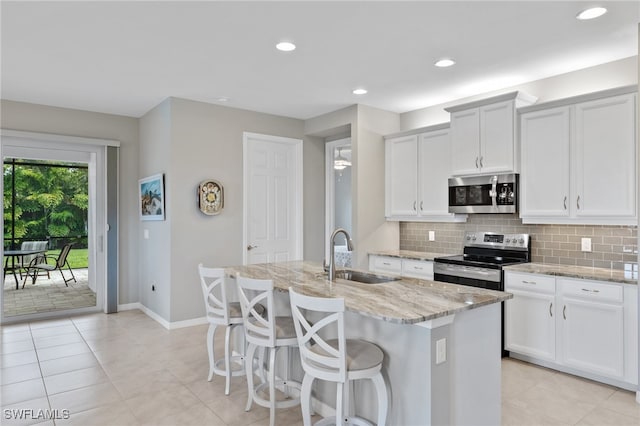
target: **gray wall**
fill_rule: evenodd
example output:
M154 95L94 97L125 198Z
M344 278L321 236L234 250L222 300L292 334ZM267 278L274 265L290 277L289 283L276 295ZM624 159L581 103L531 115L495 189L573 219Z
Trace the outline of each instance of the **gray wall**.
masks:
M200 262L213 267L242 264L242 234L243 218L242 191L243 131L303 139L303 122L299 120L175 98L171 98L141 119L141 144L140 165L141 175L162 172L166 174L167 222L146 222L143 226L150 226L151 240L141 239L141 256L166 261L168 265L156 265L156 260L141 263L141 302L151 301L149 277L162 281L161 288L166 285L170 302L169 314L155 310L156 304L146 305L164 318L172 322L202 317L204 310L196 267ZM311 138L304 140L304 192L305 258L322 257L322 241L311 238L317 228L322 232L324 221L324 145ZM225 208L218 216L205 216L197 208L196 189L201 180L216 179L225 187ZM154 270L159 266L165 276L160 278ZM163 153L152 155L151 147Z
M443 108L518 90L537 97L539 103L617 87L638 84L638 56L632 57L576 71L547 78L500 90L462 99L408 112L401 114L401 130L408 130L445 122L449 122L449 114Z
M137 270L140 296L139 302L166 320L170 319L172 281L171 277L174 255L172 251L171 226L174 215L170 203L174 197L173 184L175 177L171 170L172 158L171 145L172 141L171 102L167 99L144 115L140 120L140 132L139 163L137 169L139 179L160 173L165 173L165 199L167 203L165 207L165 221L140 221L140 229L134 236L139 245L139 262ZM148 232L148 239L144 239L144 231ZM136 207L140 203L136 198ZM152 285L156 287L152 292ZM136 215L140 214L136 209Z
M121 142L120 155L120 170L119 181L120 185L119 262L119 304L138 302L138 242L136 237L138 233L137 200L138 158L138 119L135 118L40 105L12 101L1 100L0 128L7 129L85 137L117 140Z

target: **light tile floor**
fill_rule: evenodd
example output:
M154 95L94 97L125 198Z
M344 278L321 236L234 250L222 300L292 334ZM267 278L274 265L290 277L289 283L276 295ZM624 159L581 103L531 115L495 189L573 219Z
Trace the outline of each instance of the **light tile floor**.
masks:
M43 276L38 277L34 286L29 278L23 290L21 281L17 290L14 277L8 273L5 278L3 299L5 316L10 317L30 314L96 306L96 294L88 287L88 269L73 269L76 282L70 280L67 287L59 271L50 272L50 278ZM65 270L66 277L70 278L70 273Z
M268 425L269 410L255 405L249 413L244 411L247 393L245 380L237 377L232 381L231 396L225 396L223 379L215 375L213 382L207 382L208 362L205 345L206 325L168 331L139 311L126 311L112 315L96 314L63 319L4 326L1 330L1 391L2 425L40 424L45 425ZM502 420L504 425L640 425L640 404L635 403L633 393L506 358L503 362ZM30 409L36 418L40 409L58 410L58 417L65 417L64 409L70 410L70 418L52 421L42 418L31 420L8 420L6 409ZM301 425L299 406L290 409L277 411L276 422L282 425Z

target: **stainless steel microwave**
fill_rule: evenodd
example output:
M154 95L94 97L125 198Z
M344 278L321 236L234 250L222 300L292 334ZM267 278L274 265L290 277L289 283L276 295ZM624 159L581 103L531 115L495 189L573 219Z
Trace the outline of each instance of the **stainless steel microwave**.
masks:
M449 178L448 182L449 196L449 213L516 213L518 205L518 174L497 174L489 175Z

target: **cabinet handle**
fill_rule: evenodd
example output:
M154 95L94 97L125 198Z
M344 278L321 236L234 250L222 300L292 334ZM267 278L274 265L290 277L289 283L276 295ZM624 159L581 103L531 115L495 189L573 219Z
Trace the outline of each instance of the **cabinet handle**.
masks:
M479 160L480 164L480 168L483 168L483 158L481 155Z
M413 210L416 211L416 201L414 201L413 206Z
M423 270L423 267L414 266L414 269L417 270Z
M549 311L550 317L553 317L552 309L553 307L553 303L551 302L549 307Z
M567 210L567 198L569 197L565 196L564 199L563 204L564 202L564 210Z
M595 293L599 293L599 290L595 289L590 289L582 288L582 291L586 292Z
M577 205L577 209L580 209L580 196L578 196L577 199L576 203Z
M391 264L388 262L383 262L383 266L384 265L390 266Z
M564 305L563 308L563 318L566 320L567 319L566 314L566 305Z
M478 158L477 156L475 162L476 168L479 168L478 159Z
M420 204L420 210L423 211L423 201L421 201Z
M530 284L534 285L538 284L534 281L528 281L522 280L522 283L526 284Z

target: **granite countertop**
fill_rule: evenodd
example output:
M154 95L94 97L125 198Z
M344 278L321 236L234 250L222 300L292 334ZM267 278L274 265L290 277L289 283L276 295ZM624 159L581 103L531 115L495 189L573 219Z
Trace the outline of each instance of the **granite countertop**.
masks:
M373 251L368 253L371 255L376 255L409 259L427 261L433 261L436 257L440 257L449 256L449 254L438 253L428 252L424 252L404 250L388 250L384 251Z
M345 306L347 310L389 322L405 324L413 324L500 302L514 297L508 293L426 280L407 278L382 284L365 284L338 279L334 283L328 280L321 264L307 261L294 261L290 262L271 263L229 267L225 268L227 275L233 278L239 274L246 277L258 279L273 279L276 290L287 291L291 287L303 294L319 297L341 297L345 299Z
M638 278L638 271L627 271L603 268L563 265L553 264L531 263L524 263L515 265L507 266L503 269L510 271L549 275L575 278L631 284L637 284Z

